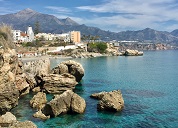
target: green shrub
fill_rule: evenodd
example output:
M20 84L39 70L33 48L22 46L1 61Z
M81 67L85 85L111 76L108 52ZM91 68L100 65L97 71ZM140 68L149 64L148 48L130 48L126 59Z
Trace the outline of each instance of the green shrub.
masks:
M104 53L107 48L107 44L102 42L99 42L95 43L89 43L88 46L88 51L91 52L97 52Z

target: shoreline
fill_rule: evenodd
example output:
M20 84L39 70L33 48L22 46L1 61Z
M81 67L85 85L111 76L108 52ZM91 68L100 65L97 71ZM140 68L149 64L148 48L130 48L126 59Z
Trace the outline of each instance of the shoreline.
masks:
M67 56L52 56L47 55L43 56L34 56L26 57L18 58L19 60L24 62L33 61L41 59L48 59L46 58L53 59L60 59L71 58L73 57Z

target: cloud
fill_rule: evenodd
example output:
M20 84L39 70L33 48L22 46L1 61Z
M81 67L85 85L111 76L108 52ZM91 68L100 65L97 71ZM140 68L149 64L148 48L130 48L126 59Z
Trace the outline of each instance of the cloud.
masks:
M131 28L135 28L140 29L147 27L159 29L170 30L171 27L166 23L170 21L170 20L174 20L178 22L178 4L176 0L151 0L147 1L139 0L103 0L102 4L91 6L81 6L76 8L82 11L87 11L94 14L114 14L111 16L102 16L94 17L90 19L85 19L87 24L93 24L97 26L102 26L101 23L105 25L106 26L111 26L115 25L117 29ZM167 26L161 26L164 22ZM176 25L172 25L172 29L174 26L178 26Z
M62 14L60 13L65 14L70 14L71 12L71 10L67 8L63 7L51 6L47 6L44 8L49 9L53 11L55 11L55 13L59 13Z

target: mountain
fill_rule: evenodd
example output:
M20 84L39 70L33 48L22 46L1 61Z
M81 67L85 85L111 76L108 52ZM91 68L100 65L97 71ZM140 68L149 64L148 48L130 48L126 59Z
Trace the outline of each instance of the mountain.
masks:
M77 31L81 31L82 36L83 35L95 35L99 36L101 40L109 41L110 40L119 40L117 41L126 40L137 40L143 42L164 43L177 43L178 45L178 29L171 32L159 31L157 31L153 29L147 28L142 30L134 31L125 31L116 33L116 32L105 31L100 29L96 27L93 27L87 26L83 24L81 25L76 22L68 17L65 19L59 19L56 17L52 15L44 14L37 12L31 9L28 8L23 10L16 13L3 15L0 15L0 23L4 23L12 25L13 29L17 29L19 30L26 31L26 29L29 25L33 27L34 29L34 24L38 21L40 25L40 30L41 32L52 33L60 33L67 32L75 30Z

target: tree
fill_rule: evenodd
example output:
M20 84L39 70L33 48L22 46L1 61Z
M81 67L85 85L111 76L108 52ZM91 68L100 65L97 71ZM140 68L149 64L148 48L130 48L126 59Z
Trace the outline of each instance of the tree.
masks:
M34 25L34 31L35 35L39 33L40 31L40 25L39 21L36 21Z

